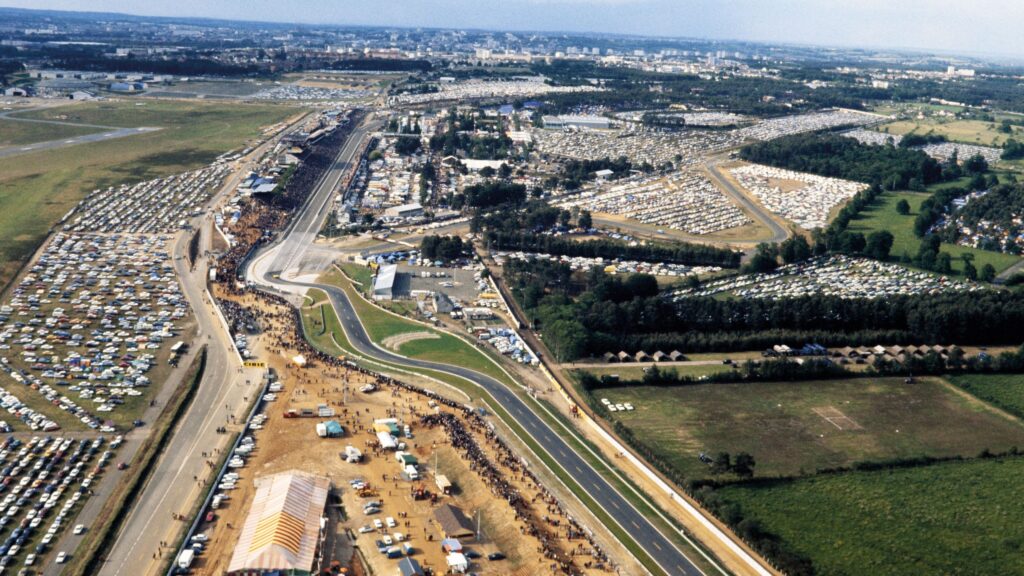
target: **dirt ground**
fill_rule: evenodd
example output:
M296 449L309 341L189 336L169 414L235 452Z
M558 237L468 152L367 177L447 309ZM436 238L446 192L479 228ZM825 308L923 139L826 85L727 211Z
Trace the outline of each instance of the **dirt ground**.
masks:
M483 555L471 563L470 571L480 574L525 575L563 573L554 561L546 557L541 542L548 542L548 555L567 559L576 553L574 574L606 574L610 572L585 565L595 563L588 543L578 536L570 540L569 523L559 508L487 430L460 410L436 403L423 394L386 384L372 394L357 391L375 378L346 367L315 364L299 367L289 360L297 353L289 344L291 339L273 332L291 329L291 323L282 321L280 306L262 307L265 316L273 313L275 330L257 338L259 357L275 370L285 388L264 411L269 417L263 429L253 432L257 447L240 473L238 488L227 493L231 496L217 511L217 519L202 529L210 538L207 554L196 561L194 574L224 574L256 490L252 481L257 477L289 470L300 470L329 477L343 508L342 522L329 524L336 545L330 547L342 564L347 564L354 545L359 548L374 574L394 574L398 562L378 553L376 541L400 532L421 565L444 574L446 565L439 543L442 536L432 520L435 507L446 502L458 506L479 525L480 539L463 543L467 549ZM404 480L393 452L376 449L373 420L392 416L411 427L413 438L400 438L420 461L420 480ZM444 412L456 416L501 476L500 482L452 440L451 432L440 426L420 426L420 416ZM320 403L332 406L346 433L341 439L321 439L314 433L318 418L283 418L288 409L316 408ZM363 463L349 464L339 456L349 444L364 452ZM445 474L454 486L450 496L437 495L435 473ZM394 517L397 527L360 533L358 528ZM498 488L511 485L521 498L518 513ZM368 516L361 511L366 500L381 501L381 513ZM367 482L374 492L359 496L349 483L357 479ZM436 498L414 499L412 490L422 487ZM508 556L506 560L487 561L486 554L499 551ZM256 301L248 296L240 300L251 305Z

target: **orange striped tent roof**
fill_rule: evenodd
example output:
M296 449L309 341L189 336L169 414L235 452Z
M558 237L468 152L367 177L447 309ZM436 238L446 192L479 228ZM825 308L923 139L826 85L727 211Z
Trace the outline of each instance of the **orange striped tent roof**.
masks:
M311 570L315 556L320 525L330 485L329 479L296 471L290 471L259 478L255 481L256 493L228 568L228 573L270 570L294 570L306 572Z

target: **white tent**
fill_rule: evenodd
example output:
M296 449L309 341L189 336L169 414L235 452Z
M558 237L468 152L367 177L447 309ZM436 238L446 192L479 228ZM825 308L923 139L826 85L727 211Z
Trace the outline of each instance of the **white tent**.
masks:
M465 573L469 567L469 562L465 555L461 553L451 553L446 558L447 565L449 568L457 573Z

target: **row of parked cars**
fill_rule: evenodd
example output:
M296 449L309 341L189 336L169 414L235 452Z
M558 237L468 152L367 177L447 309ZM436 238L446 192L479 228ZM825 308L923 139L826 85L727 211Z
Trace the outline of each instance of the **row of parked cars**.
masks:
M0 574L5 574L9 567L15 567L23 554L22 566L33 566L49 549L76 512L76 506L89 497L91 487L113 456L123 438L117 437L104 448L106 438L78 439L46 436L33 438L25 443L11 436L0 442L0 506ZM70 555L65 551L59 551L55 559L57 563L64 563ZM74 535L81 535L87 530L83 523L73 528Z

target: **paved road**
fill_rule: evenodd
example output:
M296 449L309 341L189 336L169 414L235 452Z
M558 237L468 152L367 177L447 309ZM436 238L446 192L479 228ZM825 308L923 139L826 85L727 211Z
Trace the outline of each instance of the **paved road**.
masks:
M638 511L545 422L505 385L490 377L465 368L427 361L407 358L378 347L370 340L345 292L334 286L283 279L292 276L304 252L327 216L334 191L329 178L325 178L314 192L293 226L279 243L266 249L252 262L246 278L267 287L286 290L299 286L320 288L328 294L350 342L357 351L370 358L418 369L430 369L458 376L473 382L488 392L579 485L596 500L617 523L670 575L694 576L703 574L668 537L663 534L650 520ZM355 153L346 149L341 157ZM357 130L350 143L359 135Z
M705 165L712 180L719 188L744 208L771 231L772 236L767 242L774 243L779 243L789 238L789 232L775 220L772 214L755 202L746 194L740 191L727 179L721 175L719 165L725 158L719 156L708 159Z
M0 158L2 158L85 143L97 142L160 130L156 127L143 127L127 128L51 120L28 118L12 115L17 112L27 112L35 109L26 109L24 110L16 110L0 113L0 118L9 121L87 127L95 128L102 131L96 133L23 145L0 147Z

